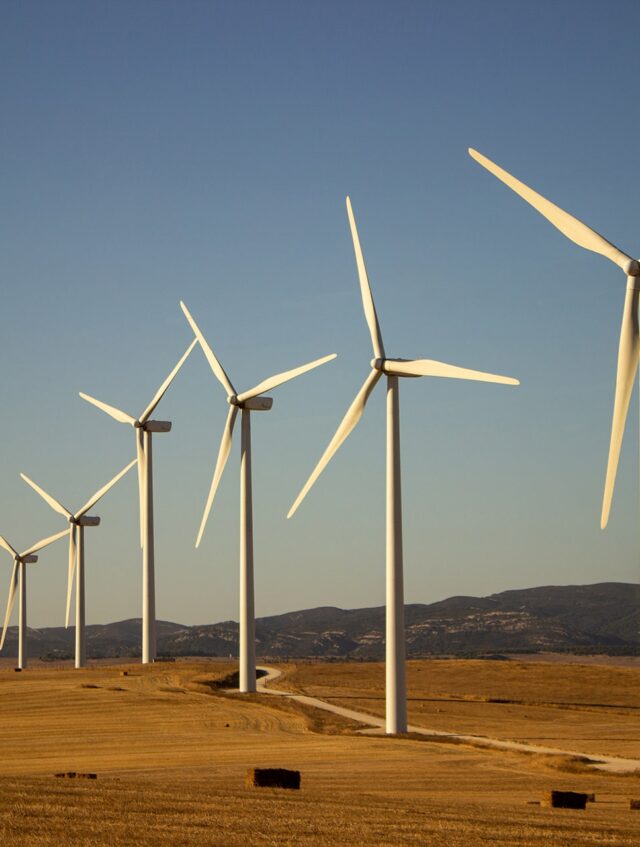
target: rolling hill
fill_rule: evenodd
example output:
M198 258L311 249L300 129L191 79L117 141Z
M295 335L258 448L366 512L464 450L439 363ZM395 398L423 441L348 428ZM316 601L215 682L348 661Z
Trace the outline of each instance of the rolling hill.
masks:
M581 586L549 586L507 591L485 597L456 596L431 604L410 604L405 607L408 656L449 655L473 656L499 652L563 651L589 653L633 654L640 652L640 585L625 583L601 583ZM378 660L384 656L384 607L346 610L334 607L321 607L257 619L257 655L275 658L321 657ZM192 626L163 621L157 622L159 656L237 656L238 625L234 621ZM87 626L87 650L89 658L127 657L140 655L141 622L139 618L102 625ZM73 656L74 629L58 628L29 629L29 652L31 656L55 658ZM17 655L17 628L12 626L8 631L3 656Z

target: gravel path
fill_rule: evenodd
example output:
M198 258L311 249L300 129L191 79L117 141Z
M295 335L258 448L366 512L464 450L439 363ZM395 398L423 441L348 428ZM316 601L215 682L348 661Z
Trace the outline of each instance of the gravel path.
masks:
M640 771L640 760L601 755L596 757L579 752L481 736L450 733L417 726L409 725L408 732L421 735L435 737L445 737L478 747L520 752L585 758L594 769L622 774ZM385 719L346 708L309 696L270 688L265 684L280 677L282 672L276 668L264 667L257 668L265 674L257 680L258 693L284 697L309 706L325 710L371 727L360 732L373 735L385 734Z

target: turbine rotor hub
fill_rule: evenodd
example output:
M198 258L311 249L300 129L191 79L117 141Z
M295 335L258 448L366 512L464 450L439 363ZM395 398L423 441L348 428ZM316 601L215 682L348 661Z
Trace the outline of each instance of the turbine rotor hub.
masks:
M237 395L233 394L234 395L229 395L227 399L229 404L233 406L240 406Z
M379 358L375 358L371 360L371 365L372 369L380 371L384 371L384 359Z
M627 275L630 276L636 277L640 276L640 261L636 259L632 259L628 264L626 271Z

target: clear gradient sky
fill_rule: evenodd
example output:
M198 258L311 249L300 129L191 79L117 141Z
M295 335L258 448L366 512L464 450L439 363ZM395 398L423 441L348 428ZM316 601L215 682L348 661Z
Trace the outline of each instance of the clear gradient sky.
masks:
M610 525L601 532L599 519L610 428L624 277L611 263L572 244L466 155L472 145L598 230L632 256L640 254L638 65L638 2L460 0L313 2L118 2L0 2L0 270L3 332L0 532L21 549L65 525L17 476L22 470L75 509L134 456L133 433L78 398L79 389L138 415L192 338L177 301L183 297L240 391L273 373L334 351L339 359L273 392L273 412L253 417L257 615L321 605L357 607L384 603L384 389L379 385L362 420L290 522L286 513L367 373L371 352L345 210L345 194L351 195L388 355L431 358L521 378L520 388L430 379L401 382L406 602L429 602L455 594L477 595L542 584L638 581L638 394L632 400ZM200 550L193 546L227 410L224 394L197 347L154 416L174 421L172 433L155 438L157 616L186 624L238 618L238 437ZM140 616L141 579L136 486L133 472L98 507L102 527L87 530L87 621L95 623ZM61 625L65 604L66 542L62 540L30 568L29 625ZM12 561L2 552L0 578L3 604Z

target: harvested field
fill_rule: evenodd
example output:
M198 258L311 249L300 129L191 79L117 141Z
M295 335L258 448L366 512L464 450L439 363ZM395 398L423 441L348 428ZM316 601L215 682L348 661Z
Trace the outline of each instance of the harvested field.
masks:
M583 752L640 758L640 669L591 664L476 660L417 660L406 663L410 722L437 730L494 737ZM274 686L302 693L374 715L384 715L384 666L380 663L345 663L309 664L298 663L284 667L284 673Z
M0 672L0 843L5 847L58 847L92 845L285 845L422 845L456 847L485 844L502 845L617 845L635 847L640 840L640 816L630 810L629 799L640 796L640 778L562 771L535 757L488 752L457 745L359 736L350 723L328 715L330 733L324 733L323 717L275 697L227 694L219 684L235 667L204 662L178 662L170 666L126 667L131 672L123 678L120 667L99 667L81 671L54 669ZM302 772L301 790L253 789L244 786L249 767L282 767ZM551 789L595 793L598 799L583 812L532 805ZM97 773L97 779L59 779L54 773ZM298 672L290 668L289 684Z

